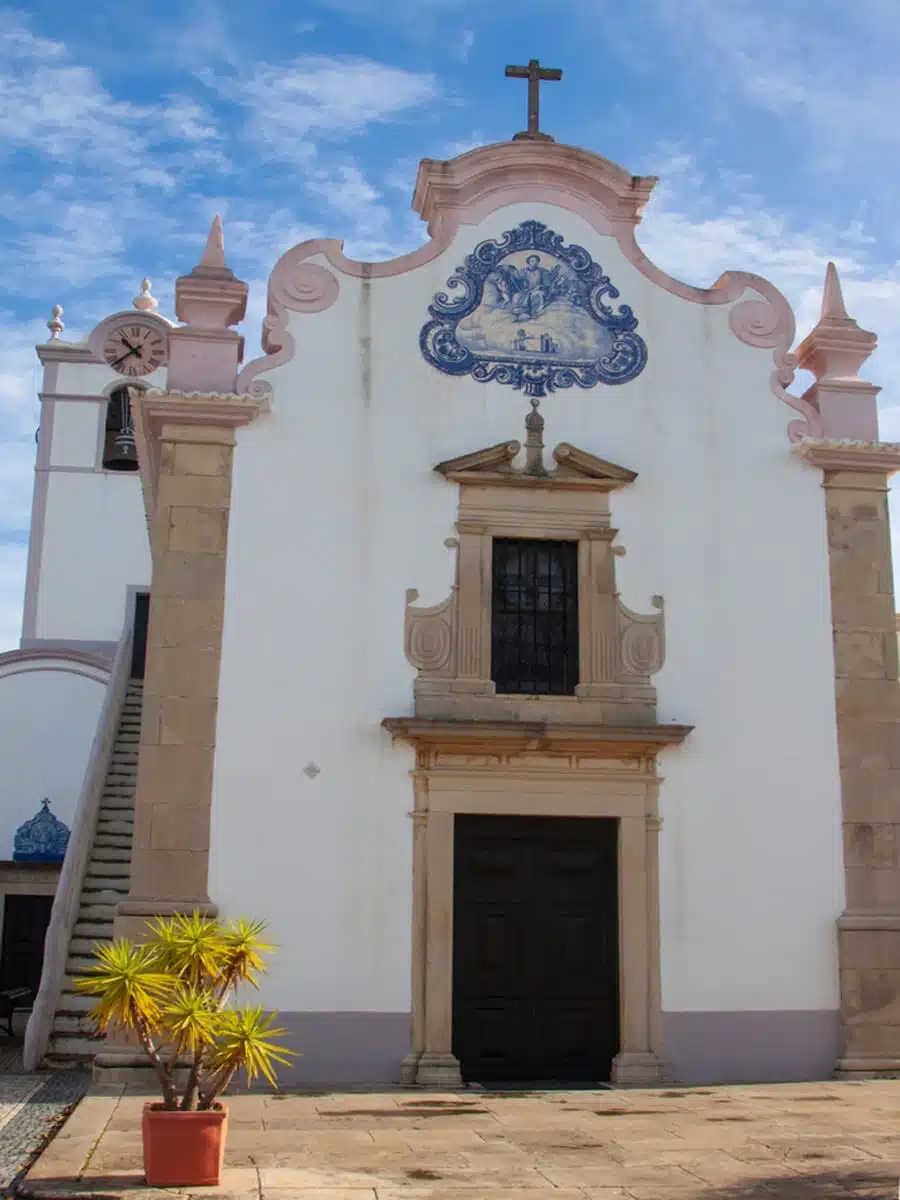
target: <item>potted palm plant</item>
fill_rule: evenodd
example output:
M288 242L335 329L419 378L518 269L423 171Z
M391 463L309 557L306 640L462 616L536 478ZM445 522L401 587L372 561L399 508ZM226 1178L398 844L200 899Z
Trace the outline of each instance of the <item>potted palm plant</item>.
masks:
M225 924L197 913L156 919L148 924L148 941L136 943L123 939L94 948L95 965L74 983L78 991L98 998L90 1014L101 1031L119 1030L140 1043L155 1073L162 1093L162 1102L144 1105L142 1125L144 1164L148 1185L159 1187L218 1185L220 1179L227 1129L227 1108L219 1099L240 1069L250 1083L260 1076L276 1087L275 1065L288 1063L295 1054L279 1043L286 1031L273 1026L275 1014L266 1015L262 1006L237 1007L232 1003L241 984L257 987L257 976L265 969L263 956L275 948L262 940L265 923L240 920Z

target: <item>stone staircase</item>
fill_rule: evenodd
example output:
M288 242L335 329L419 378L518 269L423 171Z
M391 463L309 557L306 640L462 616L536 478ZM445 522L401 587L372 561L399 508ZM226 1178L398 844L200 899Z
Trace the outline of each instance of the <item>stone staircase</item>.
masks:
M96 826L80 898L80 908L69 946L65 977L55 1012L50 1040L45 1057L46 1065L59 1067L88 1066L103 1045L87 1015L94 1002L91 997L79 995L72 990L72 980L92 965L92 952L96 943L111 942L117 905L129 893L136 779L143 692L143 681L131 679L128 684L98 813Z

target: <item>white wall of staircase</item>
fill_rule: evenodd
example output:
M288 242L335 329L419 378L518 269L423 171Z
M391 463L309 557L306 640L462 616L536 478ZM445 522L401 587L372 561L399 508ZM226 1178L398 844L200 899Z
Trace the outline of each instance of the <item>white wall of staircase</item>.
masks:
M111 942L117 905L129 894L136 780L143 690L142 681L132 679L128 683L100 803L81 893L77 918L69 944L65 972L54 1016L45 1062L52 1066L89 1065L103 1044L87 1014L94 1001L89 997L78 995L72 988L73 980L91 966L93 950L97 943Z

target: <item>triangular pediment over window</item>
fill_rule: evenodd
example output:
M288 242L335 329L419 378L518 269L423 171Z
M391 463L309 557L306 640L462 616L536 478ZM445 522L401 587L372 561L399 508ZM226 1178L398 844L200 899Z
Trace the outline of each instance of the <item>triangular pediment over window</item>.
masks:
M549 488L584 489L609 492L634 482L638 476L636 472L601 458L568 443L559 443L553 451L554 466L549 470L544 467L541 455L531 455L526 443L526 463L519 469L512 465L522 449L522 444L514 439L439 463L434 469L447 479L458 484L532 486Z

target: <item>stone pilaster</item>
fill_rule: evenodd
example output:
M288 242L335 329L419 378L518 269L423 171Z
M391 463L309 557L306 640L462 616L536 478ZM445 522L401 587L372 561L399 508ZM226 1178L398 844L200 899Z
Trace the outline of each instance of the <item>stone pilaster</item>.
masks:
M153 574L140 747L130 896L119 913L136 917L171 910L208 909L207 878L211 794L225 582L227 531L235 431L229 428L166 424L162 429L156 511L153 522Z
M900 1075L900 688L888 501L888 477L900 467L900 447L878 442L876 386L858 377L858 370L876 347L876 335L861 329L847 311L835 266L828 264L820 320L798 348L798 363L813 372L816 380L805 396L820 412L824 437L819 441L805 440L796 447L801 456L823 471L826 511L835 671L836 712L842 803L842 827L846 908L838 922L842 1049L836 1070L840 1076Z
M871 471L826 471L825 480L834 639L837 720L842 796L842 824L847 908L838 925L843 1052L837 1068L843 1074L900 1072L900 693L886 475L883 469Z
M149 918L177 912L216 912L208 893L209 846L221 645L225 597L227 540L236 429L253 421L269 402L233 393L241 340L228 326L241 317L246 288L224 265L221 224L216 218L200 266L176 282L177 310L188 323L172 333L169 391L137 391L132 397L135 431L152 555L152 579L135 808L135 823L129 896L118 906L114 936L142 939ZM97 1060L98 1067L126 1069L142 1061L125 1041L110 1042Z

